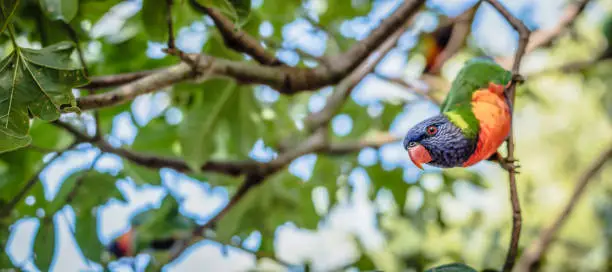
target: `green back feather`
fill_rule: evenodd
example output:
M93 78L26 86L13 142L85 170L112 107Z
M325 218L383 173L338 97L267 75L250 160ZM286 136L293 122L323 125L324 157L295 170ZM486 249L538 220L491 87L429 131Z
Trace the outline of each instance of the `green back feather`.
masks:
M466 62L453 82L449 93L441 106L441 112L446 115L453 124L459 127L467 138L475 139L479 132L479 123L473 112L471 103L472 95L476 90L488 87L489 82L497 83L505 86L512 78L511 72L506 70L491 60L480 58L475 58Z
M612 16L608 16L608 17L604 19L603 25L603 29L602 30L608 44L608 47L612 47Z

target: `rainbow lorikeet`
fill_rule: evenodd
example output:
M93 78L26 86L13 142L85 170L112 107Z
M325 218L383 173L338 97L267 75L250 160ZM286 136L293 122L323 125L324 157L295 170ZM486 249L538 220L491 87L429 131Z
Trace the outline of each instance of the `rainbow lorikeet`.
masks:
M404 139L403 144L414 164L422 170L422 164L445 168L456 167L468 167L498 154L497 149L509 135L512 117L510 103L504 92L505 86L511 82L512 74L489 59L475 58L466 62L451 85L451 89L442 105L440 114L429 118L417 124L408 131Z
M454 24L448 24L440 27L431 33L425 34L423 38L423 41L425 49L425 62L424 73L430 73L434 67L434 65L438 66L441 65L437 63L440 55L443 51L447 45L450 39L453 30Z
M166 201L159 209L146 211L135 216L131 220L131 228L113 240L108 247L108 250L118 258L125 257L132 257L141 252L147 251L151 252L168 250L175 246L177 241L188 238L192 235L192 231L197 225L193 220L183 215L178 212L178 203L175 201Z
M612 16L608 16L604 21L602 29L605 38L607 43L606 47L600 55L599 55L598 59L601 60L606 60L612 58Z
M138 253L136 237L137 233L133 228L129 229L129 230L113 240L107 249L112 253L118 258L125 257L133 257ZM166 238L156 239L148 242L146 248L152 250L162 250L160 251L168 250L174 246L177 239L173 237L168 237Z

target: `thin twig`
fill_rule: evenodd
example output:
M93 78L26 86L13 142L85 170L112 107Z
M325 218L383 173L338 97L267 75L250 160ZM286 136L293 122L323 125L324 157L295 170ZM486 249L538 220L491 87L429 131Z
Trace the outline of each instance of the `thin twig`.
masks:
M226 17L219 11L212 8L202 6L195 0L190 0L190 3L194 9L207 15L211 18L222 36L226 46L238 52L244 53L250 56L258 62L264 65L273 66L281 66L285 65L284 63L272 54L269 53L261 46L259 41L234 25L232 21Z
M442 104L442 100L436 97L432 94L431 90L427 90L419 88L411 84L400 78L397 78L391 77L375 72L374 75L380 79L383 80L387 81L402 87L412 92L417 94L422 97L438 105Z
M188 57L184 52L176 47L175 42L175 37L174 32L172 10L173 4L173 0L166 0L166 10L167 8L166 16L168 35L167 48L162 49L162 51L168 54L179 57L182 61L188 64L192 69L192 75L195 76L197 75L197 61L193 59Z
M155 73L162 73L167 69L159 69L155 70L149 70L134 72L111 75L101 76L94 76L90 77L90 82L86 85L78 88L82 89L95 90L106 88L118 87L118 86L132 82Z
M182 244L175 250L170 254L169 259L165 262L167 263L171 262L177 258L191 245L199 240L198 238L203 236L203 231L207 229L214 228L214 225L249 192L250 189L260 184L265 178L265 176L259 175L249 175L231 198L224 208L220 211L212 218L208 222L203 225L196 227L188 241L182 241Z
M325 147L325 137L327 133L327 128L323 127L313 133L309 138L296 148L279 155L277 158L261 167L247 174L245 180L223 209L219 212L205 224L196 228L193 232L192 237L181 242L180 246L174 251L170 253L168 258L164 263L169 263L177 258L191 245L201 239L204 234L203 231L207 229L214 229L217 222L248 193L248 191L264 182L267 177L283 169L294 160L299 157L310 153L314 153L321 150Z
M512 233L506 258L503 268L503 272L511 271L515 263L517 256L522 224L521 210L516 183L516 171L514 165L515 160L514 153L514 130L512 124L510 133L507 142L507 156L506 161L512 164L512 167L507 167L509 178L509 185L510 197L513 213L512 219L513 219ZM526 50L531 32L524 24L524 23L515 17L504 7L496 0L487 0L512 26L519 33L519 43L516 51L512 68L512 79L510 84L506 91L506 95L509 100L510 107L513 113L514 109L515 93L517 83L523 80L519 73L520 64Z
M251 189L265 181L266 177L282 169L295 159L303 155L324 150L330 146L327 142L327 123L331 118L337 109L341 107L353 87L367 75L395 44L408 25L408 22L400 28L379 47L378 56L371 62L365 61L362 67L356 69L354 73L339 83L338 89L328 101L321 116L313 119L319 121L310 121L314 128L312 135L304 142L294 149L288 150L280 155L274 160L253 172L248 173L245 180L232 197L226 206L205 224L196 228L193 233L189 241L183 241L181 245L175 251L171 252L166 263L174 260L180 256L190 245L201 239L204 230L214 228L214 225L242 199L248 192ZM342 146L340 152L344 151L348 148L354 148L354 146ZM360 149L364 147L363 142L355 147ZM328 112L324 110L328 108Z
M167 43L168 49L176 49L175 44L175 40L173 27L172 8L173 4L173 0L166 0L167 9L166 16L168 32L168 39Z
M607 150L603 152L597 157L580 177L577 181L573 192L566 205L554 222L547 228L543 230L537 240L535 241L526 249L518 263L516 271L531 271L539 262L553 241L557 232L559 231L580 199L589 183L593 178L602 168L608 160L612 159L612 145Z
M79 60L83 69L83 72L86 77L88 77L89 73L87 65L85 59L84 54L80 46L80 45L77 34L70 24L64 22L63 24L70 37L75 44L76 52L77 50Z
M188 172L191 170L186 162L180 159L158 156L137 152L124 148L116 148L103 139L94 140L94 138L70 125L63 122L54 122L53 124L65 129L76 137L79 141L88 142L96 146L103 152L115 154L131 162L141 166L153 169L168 168L181 172ZM201 166L200 170L206 172L214 172L232 176L239 176L266 167L266 163L263 163L252 160L228 161L217 161L211 160ZM381 140L381 138L369 139L369 138L352 142L333 143L323 146L321 153L338 155L356 152L366 147L370 147L377 148L385 144L395 141L396 139L389 137L382 137L387 140Z
M529 53L540 47L550 43L566 30L583 11L590 0L579 0L574 2L573 2L564 10L564 14L556 25L552 28L535 31L530 35L530 41L526 44L525 52ZM507 69L515 62L515 58L502 57L496 58L496 62ZM506 14L511 15L506 10ZM499 10L497 6L495 8ZM507 18L506 15L503 16Z
M365 61L337 85L334 92L327 99L325 107L321 110L308 116L306 119L307 126L313 131L328 124L331 119L341 108L345 101L349 98L352 91L367 75L371 73L387 54L390 51L395 47L400 37L410 25L410 20L408 20L399 28L372 53L371 58Z

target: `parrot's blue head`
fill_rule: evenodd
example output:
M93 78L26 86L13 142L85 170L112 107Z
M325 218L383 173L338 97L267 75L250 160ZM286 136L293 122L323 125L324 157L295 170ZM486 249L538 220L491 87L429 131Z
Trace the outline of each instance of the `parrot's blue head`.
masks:
M422 169L421 164L428 164L433 166L445 168L461 166L473 153L476 147L477 139L469 139L465 137L460 128L455 125L444 115L440 114L429 118L417 124L408 131L403 141L404 149L408 151L409 156L412 162L418 167Z

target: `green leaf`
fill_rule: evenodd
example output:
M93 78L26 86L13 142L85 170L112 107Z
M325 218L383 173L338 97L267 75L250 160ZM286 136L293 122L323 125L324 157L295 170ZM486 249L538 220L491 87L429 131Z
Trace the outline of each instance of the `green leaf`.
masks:
M262 244L265 237L269 234L273 234L277 227L287 222L293 222L299 227L312 229L316 228L320 218L316 213L311 197L312 190L315 186L311 184L303 182L285 170L272 176L262 184L252 189L218 222L216 230L216 238L223 243L229 243L232 237L236 235L243 239L256 230L262 232ZM255 215L265 215L267 216L252 216Z
M70 22L77 14L78 9L79 5L78 0L40 0L41 8L48 18L55 20L62 20L65 22Z
M30 126L29 119L30 114L47 121L52 121L58 119L63 109L72 109L76 107L76 101L71 91L73 87L84 85L88 82L81 69L71 62L70 55L74 48L72 43L59 43L39 50L20 48L13 51L10 55L0 62L0 152L5 152L23 146L31 140L28 134Z
M98 22L99 19L103 16L114 6L123 1L121 0L78 0L79 3L77 19L73 21L87 20L90 21L94 24Z
M77 216L84 214L90 213L94 207L104 204L112 197L122 198L121 194L115 184L117 178L107 173L101 173L93 170L89 170L84 172L77 172L69 176L63 183L52 204L52 210L57 211L69 200Z
M16 150L28 146L31 142L31 136L27 135L21 135L14 133L11 131L0 128L0 152L6 152Z
M79 215L76 219L75 238L84 256L91 261L99 263L101 260L102 255L105 249L104 245L99 240L97 227L98 223L98 219L94 211L90 210Z
M165 1L155 0L143 0L142 8L141 13L142 18L143 26L150 39L154 41L161 42L168 40L168 29L166 21L167 6Z
M17 271L15 266L12 262L8 255L9 254L4 254L5 250L6 242L8 240L10 233L9 231L2 231L4 232L0 232L0 252L4 253L0 255L0 270L5 271L3 270L10 271ZM1 227L6 229L8 228L1 225L0 226ZM15 269L16 270L11 270L11 269Z
M205 85L205 89L217 90L213 92L205 92L204 96L194 108L189 113L181 125L179 132L182 152L189 166L195 171L199 171L200 166L207 161L215 150L214 139L215 133L214 133L224 107L230 107L231 96L238 90L236 83L224 80L214 80Z
M142 9L140 14L141 18L142 26L150 40L158 42L166 42L168 39L168 33L169 33L167 21L167 4L165 0L143 0ZM179 31L175 31L200 19L202 15L195 11L187 1L174 1L172 7L172 13L173 27L175 35Z
M241 27L247 20L250 14L251 6L251 0L229 0L234 8L236 13L236 20Z
M328 193L329 201L329 207L331 207L337 202L338 178L342 175L342 171L340 163L342 163L342 160L336 160L326 156L322 155L318 155L316 163L310 181L314 186L322 186L326 188Z
M426 270L426 272L476 272L478 271L464 264L458 263L451 263L453 264L449 264L443 265Z
M176 157L177 155L172 146L178 143L178 126L168 124L163 118L155 118L148 123L144 127L140 127L132 145L132 149L136 151L143 152L147 154L170 157Z
M384 105L384 107L383 111L379 118L378 117L380 123L379 130L386 131L388 131L391 125L395 120L399 114L403 111L404 107L402 104L394 104L388 103Z
M229 17L240 27L247 21L250 14L251 8L251 0L195 0L200 4L207 7L216 8Z
M55 242L55 230L53 222L51 217L45 217L41 222L34 240L34 246L33 250L34 254L33 258L34 262L39 270L44 271L48 271L51 264L54 256Z
M347 19L366 15L371 9L372 1L363 1L341 0L335 0L332 5L331 1L328 1L327 8L320 16L319 23L325 26Z
M65 130L53 125L48 122L45 122L38 119L35 119L32 123L30 130L30 134L32 138L32 144L38 147L59 150L68 147L74 140L74 135L70 133Z
M162 201L161 208L145 211L134 216L131 221L132 226L136 229L136 252L149 247L153 240L157 240L171 238L183 238L191 235L193 229L196 225L193 220L183 215L179 212L180 204L169 193Z
M261 5L254 13L260 14L260 17L264 18L272 23L276 31L274 37L278 38L282 38L280 29L286 24L294 20L303 1L297 0L265 0Z
M368 174L372 183L373 189L373 193L376 194L380 189L384 187L391 191L397 204L399 209L402 210L406 202L407 192L411 185L407 183L403 180L403 171L400 167L389 171L383 169L379 163L374 165L366 168Z
M167 123L163 118L155 118L143 127L140 127L132 145L132 150L147 154L175 158L177 157L175 147L178 143L178 127ZM124 159L124 172L138 184L151 184L156 185L161 184L161 178L159 174L159 170L145 167L134 163L128 160Z
M161 185L161 177L159 173L159 170L150 168L133 163L131 161L124 159L123 162L123 169L126 175L133 179L134 182L138 185L148 184L155 185Z
M284 96L280 96L278 101L268 107L264 107L262 110L262 116L263 122L259 125L264 127L263 135L263 139L266 145L274 147L278 147L281 143L281 141L289 139L293 142L302 136L304 140L307 135L299 135L301 134L305 134L305 131L299 132L292 117L291 111L294 106L291 102L291 98Z
M368 255L364 254L362 254L362 255L360 258L354 265L356 267L360 270L363 271L375 271L376 267L372 260Z
M0 207L4 206L4 203L8 203L12 201L15 195L22 191L28 180L34 176L42 163L42 153L26 149L13 151L0 154ZM24 199L30 196L34 196L35 205L26 205L25 201L22 201L10 212L16 216L34 215L37 208L44 207L46 201L44 197L44 192L40 182L37 182L30 190Z
M1 12L0 13L0 33L4 32L4 31L11 21L17 7L19 3L19 0L1 0L0 3Z
M234 159L246 159L260 135L264 134L261 125L260 109L254 97L252 87L246 86L240 86L231 96L227 104L222 113L222 118L219 123L220 132L227 131L229 135L221 137L217 145L217 150L227 150L227 154L223 157Z

